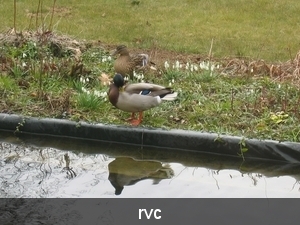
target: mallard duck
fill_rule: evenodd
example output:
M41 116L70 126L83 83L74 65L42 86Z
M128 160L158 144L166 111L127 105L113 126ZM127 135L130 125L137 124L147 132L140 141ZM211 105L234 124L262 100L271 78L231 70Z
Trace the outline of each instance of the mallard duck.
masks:
M130 118L128 119L132 125L137 126L142 122L143 116L143 112L149 109L157 106L161 104L162 100L167 100L171 101L177 99L177 92L173 92L171 88L167 88L159 85L147 83L135 83L126 85L123 90L121 90L125 84L124 77L120 74L116 74L113 79L113 82L110 86L108 93L109 101L117 108L123 111L132 113ZM139 113L138 119L135 118L135 113Z
M114 63L114 68L116 73L120 74L124 77L129 76L132 80L133 76L133 71L137 71L137 72L145 69L149 62L149 55L145 54L130 55L128 50L126 46L124 45L118 45L116 49L112 55L118 55L118 56Z

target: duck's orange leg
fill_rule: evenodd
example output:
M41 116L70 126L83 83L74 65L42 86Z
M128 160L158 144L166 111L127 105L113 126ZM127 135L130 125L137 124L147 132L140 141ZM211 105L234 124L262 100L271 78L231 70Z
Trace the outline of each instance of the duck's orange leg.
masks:
M131 120L131 125L136 126L137 126L142 122L143 116L143 112L139 112L139 117L140 118Z
M126 121L130 121L135 120L135 114L136 113L132 112L131 117L126 120Z

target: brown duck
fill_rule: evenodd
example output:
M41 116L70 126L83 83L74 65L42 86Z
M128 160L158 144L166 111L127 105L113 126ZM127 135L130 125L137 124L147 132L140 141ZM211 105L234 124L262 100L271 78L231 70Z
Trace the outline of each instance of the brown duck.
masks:
M112 55L114 55L112 56L119 55L118 56L114 63L114 68L116 73L120 74L124 77L129 76L132 80L133 76L133 71L137 71L136 72L145 70L146 69L149 62L149 56L146 54L138 54L133 56L129 54L129 52L126 46L124 45L118 45L116 49Z
M177 99L177 92L173 92L171 88L167 88L159 85L147 83L137 83L129 84L124 87L124 90L120 90L125 84L124 78L121 74L116 74L113 79L113 82L110 86L108 93L109 101L117 108L123 111L133 113L129 119L132 125L137 126L142 122L143 116L143 111L145 111L161 104L162 100L167 100L171 101ZM138 119L135 118L135 113L139 113Z

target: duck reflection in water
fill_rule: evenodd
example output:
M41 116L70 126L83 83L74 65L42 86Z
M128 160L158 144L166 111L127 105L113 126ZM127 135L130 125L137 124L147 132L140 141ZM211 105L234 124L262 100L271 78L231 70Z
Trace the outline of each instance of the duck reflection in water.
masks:
M160 183L158 182L163 179L168 179L174 176L174 172L168 165L164 165L160 162L154 161L136 160L132 158L128 157L118 157L108 165L109 172L109 176L108 178L112 185L115 189L116 196L121 194L125 186L133 185L138 182L145 179L153 179L154 184Z

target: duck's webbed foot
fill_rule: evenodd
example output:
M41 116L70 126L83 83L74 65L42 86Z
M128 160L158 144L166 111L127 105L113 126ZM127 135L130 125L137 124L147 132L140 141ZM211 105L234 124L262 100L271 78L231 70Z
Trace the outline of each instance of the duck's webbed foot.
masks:
M137 126L142 122L143 116L143 112L139 112L139 118L138 119L132 118L130 121L131 125L136 126Z

